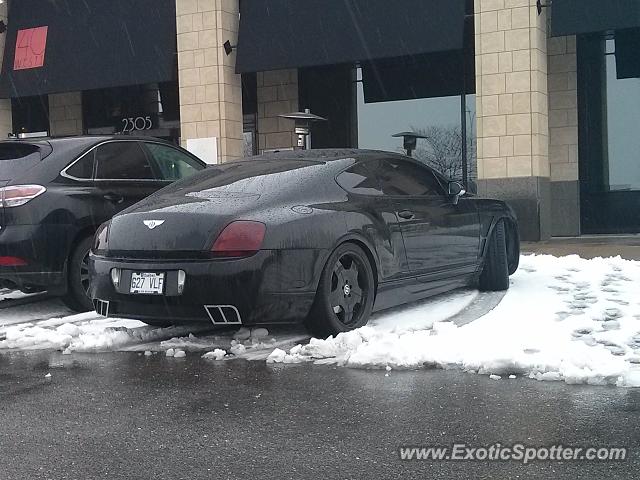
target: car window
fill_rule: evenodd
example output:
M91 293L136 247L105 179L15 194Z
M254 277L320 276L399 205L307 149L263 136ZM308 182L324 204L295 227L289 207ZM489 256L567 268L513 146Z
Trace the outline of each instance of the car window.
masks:
M420 196L434 196L443 194L442 188L435 176L430 170L412 162L400 159L387 159L379 163L377 170L377 176L381 184L382 190L385 195Z
M196 173L204 168L203 166L190 156L179 150L170 146L156 143L144 143L150 153L156 167L156 172L161 180L169 180L174 181L186 178Z
M8 142L0 144L0 180L10 180L23 173L39 163L41 159L40 151L38 147L33 145Z
M136 142L129 141L127 142L110 142L97 147L95 157L97 164L96 179L127 180L156 180L150 164L140 145Z
M74 163L65 171L67 175L71 176L78 179L86 179L88 180L93 178L93 172L95 155L95 151L92 151L87 154Z
M360 162L346 170L337 176L336 180L341 187L350 193L379 196L384 195L374 172L365 163Z

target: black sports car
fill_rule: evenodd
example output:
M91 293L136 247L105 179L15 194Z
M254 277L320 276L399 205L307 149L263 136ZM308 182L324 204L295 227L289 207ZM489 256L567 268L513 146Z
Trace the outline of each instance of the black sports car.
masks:
M326 335L350 330L365 325L372 311L384 309L474 283L487 290L507 290L510 276L519 266L519 238L516 218L510 207L501 201L473 198L465 194L463 187L408 157L386 152L355 150L314 150L306 152L284 152L216 166L165 188L118 215L98 230L90 259L90 293L100 314L141 320L154 325L201 321L217 325L283 323L305 320L314 333Z

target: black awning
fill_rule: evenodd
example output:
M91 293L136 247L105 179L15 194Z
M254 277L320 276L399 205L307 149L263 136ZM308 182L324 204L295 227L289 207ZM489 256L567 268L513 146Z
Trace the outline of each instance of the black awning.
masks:
M633 29L619 30L615 32L615 51L617 79L640 78L640 28Z
M239 73L328 65L462 49L465 14L465 0L246 0L241 3L241 11L236 70Z
M552 7L551 24L552 36L570 35L640 27L640 0L553 0Z
M168 81L177 79L176 29L175 0L99 0L60 0L56 1L20 0L9 3L8 27L3 68L0 80L0 94L4 97L17 97Z

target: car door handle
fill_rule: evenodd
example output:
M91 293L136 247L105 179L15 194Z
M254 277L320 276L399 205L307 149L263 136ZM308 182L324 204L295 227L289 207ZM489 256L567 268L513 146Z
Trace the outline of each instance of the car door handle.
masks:
M118 204L122 203L124 201L124 197L120 195L113 193L107 193L103 195L104 199L110 202Z
M408 210L404 210L397 213L399 217L408 220L412 219L415 217L414 213Z

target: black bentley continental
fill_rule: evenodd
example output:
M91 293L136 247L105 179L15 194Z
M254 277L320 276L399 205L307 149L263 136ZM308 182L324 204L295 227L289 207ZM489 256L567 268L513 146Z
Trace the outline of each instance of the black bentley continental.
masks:
M463 186L409 157L393 153L361 150L314 150L303 152L279 152L214 166L163 189L113 217L98 230L90 257L90 293L98 313L108 316L137 319L153 325L211 321L214 325L248 325L305 322L314 333L327 336L365 326L371 313L470 285L486 290L506 290L518 265L520 249L517 221L512 209L502 201L474 197L465 193Z

